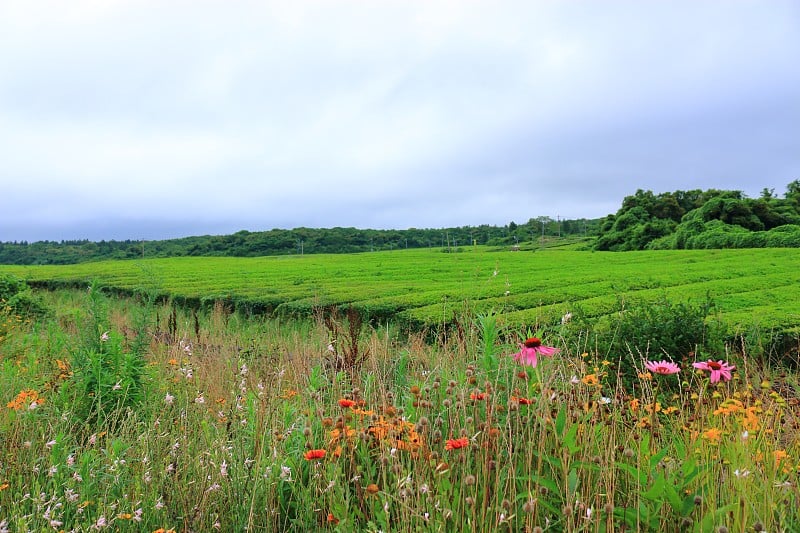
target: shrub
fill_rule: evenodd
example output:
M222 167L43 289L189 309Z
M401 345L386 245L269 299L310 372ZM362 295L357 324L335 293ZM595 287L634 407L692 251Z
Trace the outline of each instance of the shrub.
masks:
M32 291L25 281L14 276L10 275L4 275L0 277L0 302L4 302L9 309L10 313L18 315L24 318L32 318L45 316L48 311L47 307L39 297L34 295Z

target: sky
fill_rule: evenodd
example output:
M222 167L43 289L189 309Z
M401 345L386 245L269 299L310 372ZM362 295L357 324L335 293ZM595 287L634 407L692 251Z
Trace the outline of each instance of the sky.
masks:
M657 192L711 188L740 190L755 198L767 187L782 196L788 183L800 177L800 3L795 0L548 1L398 0L348 1L0 0L0 241L151 239L300 227L427 228L524 222L534 217L598 218L618 211L623 198L641 189Z

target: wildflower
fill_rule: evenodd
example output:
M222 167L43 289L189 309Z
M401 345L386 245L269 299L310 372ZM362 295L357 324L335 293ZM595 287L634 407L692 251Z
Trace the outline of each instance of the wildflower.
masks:
M732 378L731 371L735 369L735 366L721 360L715 362L709 359L709 361L693 363L693 367L700 370L704 370L710 372L710 382L715 383L721 381L728 381Z
M48 449L52 449L55 445L56 444L56 440L50 440L52 441L48 441L45 445Z
M680 370L679 366L676 363L663 360L661 361L647 361L645 364L645 368L651 372L655 374L669 375L678 373Z
M529 405L533 404L533 400L524 397L520 397L512 396L511 399L512 402L516 402L520 405Z
M721 441L722 435L722 431L716 428L710 428L710 429L702 433L702 436L712 444L717 444Z
M172 405L174 401L174 396L169 393L166 393L165 399L165 403L168 405Z
M366 489L365 489L367 493L372 495L377 494L380 490L377 484L372 483L372 484L367 485Z
M752 473L748 470L744 470L740 471L739 469L735 469L733 473L737 478L742 477L746 477Z
M220 475L223 477L227 477L228 473L228 466L225 460L224 459L222 463L220 466Z
M199 394L194 400L195 403L200 404L204 404L205 402L205 400L202 394Z
M356 402L350 399L343 398L338 400L338 404L343 408L352 408L355 404L356 406Z
M102 342L105 342L109 340L109 333L110 332L106 331L105 332L104 331L100 337L100 341Z
M327 451L323 449L314 449L308 451L304 454L304 458L309 461L317 459L321 459L325 457Z
M594 374L589 374L582 378L580 381L586 385L593 386L598 386L600 383L597 375L593 373Z
M560 350L556 348L547 346L543 346L540 339L536 337L532 337L527 339L524 343L520 344L520 352L511 355L519 363L533 367L537 367L538 362L536 357L540 354L544 356L551 356Z
M774 450L773 453L776 468L780 463L784 459L790 458L789 457L788 453L784 450L778 449L779 450Z
M571 321L573 315L569 311L562 316L561 321L561 325L565 325Z
M327 522L333 525L335 525L339 523L339 519L336 518L333 514L334 513L328 513L327 518Z
M446 450L450 450L459 449L465 447L469 445L469 439L465 437L461 438L455 439L450 439L446 441L445 448Z

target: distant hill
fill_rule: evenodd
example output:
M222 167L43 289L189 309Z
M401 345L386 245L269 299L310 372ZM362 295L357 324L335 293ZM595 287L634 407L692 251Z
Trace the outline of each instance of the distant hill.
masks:
M704 249L778 247L800 247L800 179L789 184L783 198L776 197L774 190L763 189L760 197L755 199L747 198L742 192L711 189L705 191L695 190L656 194L650 191L638 190L634 195L626 197L617 213L602 219L595 250L620 251L654 249Z
M110 259L129 259L145 257L210 256L233 256L244 257L295 254L332 253L351 253L410 248L439 248L450 250L469 245L511 246L525 243L538 245L546 239L594 235L599 225L600 219L554 220L548 217L539 217L522 224L510 223L504 226L483 225L436 229L379 230L335 227L326 229L318 228L275 229L257 232L244 231L222 236L195 236L175 239L151 241L134 240L93 242L88 240L21 242L0 243L0 264L34 265L51 264L69 264Z

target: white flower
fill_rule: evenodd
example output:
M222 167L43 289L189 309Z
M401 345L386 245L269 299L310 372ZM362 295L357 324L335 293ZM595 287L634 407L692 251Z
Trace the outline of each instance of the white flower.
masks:
M112 390L118 390L122 389L121 382L119 381L115 383L115 384L112 388Z
M572 313L568 312L562 316L561 320L561 324L564 325L570 322L572 318Z
M51 440L46 443L46 447L51 450L56 443L56 440Z
M109 340L109 333L110 332L106 331L100 336L100 341L103 342L105 342Z
M242 364L240 370L240 376L246 376L248 372L248 368L246 364Z
M172 405L174 401L174 396L167 392L165 398L165 403L168 405Z
M96 523L91 527L94 529L98 529L105 528L108 524L107 525L107 520L104 515L102 515L97 519Z
M611 398L605 397L601 397L601 398L599 401L600 404L609 404L612 402Z
M165 506L165 505L160 497L159 499L154 506L155 510L160 510L164 508Z
M752 473L748 470L745 470L741 471L737 468L733 473L737 478L740 477L746 477Z
M228 466L225 460L224 459L222 463L220 466L220 473L222 477L227 477L228 473Z
M28 408L30 410L35 410L37 407L38 409L39 404L35 399L34 401L32 401Z
M54 519L49 521L50 526L56 529L63 525L63 522Z
M198 395L194 400L194 402L198 404L204 404L205 402L205 400L202 394Z

